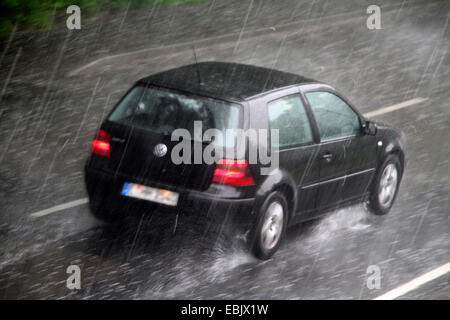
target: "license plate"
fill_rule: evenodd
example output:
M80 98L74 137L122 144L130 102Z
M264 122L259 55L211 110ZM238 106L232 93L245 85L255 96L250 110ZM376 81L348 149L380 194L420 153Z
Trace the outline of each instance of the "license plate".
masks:
M150 187L132 183L125 182L123 186L121 194L128 197L136 198L150 201L172 206L176 206L179 198L179 193L163 189L155 188Z

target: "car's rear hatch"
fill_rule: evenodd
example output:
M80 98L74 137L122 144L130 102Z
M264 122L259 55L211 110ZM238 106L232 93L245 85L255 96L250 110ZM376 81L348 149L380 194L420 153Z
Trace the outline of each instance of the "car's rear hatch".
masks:
M111 123L105 127L106 131L111 134L111 155L107 162L107 169L111 172L132 178L143 183L159 182L177 186L199 189L203 189L208 187L213 171L213 166L205 164L174 164L171 160L171 154L173 147L179 142L170 140L170 136L159 134L152 134L141 128L134 128L123 125ZM162 156L155 155L155 147L160 144L164 144L167 148L166 154ZM201 149L202 143L191 141L192 146L197 143Z
M224 130L228 127L235 129L242 126L242 111L240 106L210 99L188 96L170 91L140 86L136 86L119 103L102 125L101 129L107 133L110 146L110 152L109 157L93 156L95 165L117 176L144 184L159 183L176 187L204 190L209 187L216 164L206 164L202 157L198 160L199 151L202 156L204 150L208 143L194 138L187 140L191 150L190 161L177 164L172 157L172 149L182 141L171 141L171 135L174 129L184 129L193 134L193 121L202 121L203 131L213 127L220 130ZM172 108L167 103L178 103L176 108L164 115L164 108ZM197 161L194 161L194 153L197 149ZM161 97L168 100L161 104ZM176 151L175 156L181 154ZM130 98L131 93L135 96Z

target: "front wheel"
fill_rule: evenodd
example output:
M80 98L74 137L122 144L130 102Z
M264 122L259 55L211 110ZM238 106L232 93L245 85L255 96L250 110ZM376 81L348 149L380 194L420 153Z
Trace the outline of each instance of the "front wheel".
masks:
M394 155L389 155L383 163L378 172L373 185L369 199L369 207L374 214L381 215L388 214L395 200L400 183L402 172L402 168L398 157Z
M260 210L258 219L256 224L253 228L251 234L251 249L255 256L261 259L266 260L270 258L278 249L285 232L287 221L288 205L285 197L280 191L274 191L266 199Z

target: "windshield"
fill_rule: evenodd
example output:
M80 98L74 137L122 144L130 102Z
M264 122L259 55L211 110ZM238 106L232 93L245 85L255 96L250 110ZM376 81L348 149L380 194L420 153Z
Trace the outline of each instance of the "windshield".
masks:
M137 85L131 89L109 116L109 120L120 123L138 127L149 130L153 132L169 135L176 129L187 129L190 133L193 139L201 141L203 137L194 136L194 121L201 121L203 133L209 129L216 129L221 130L224 134L225 139L225 129L240 129L241 108L237 105L203 97L191 96L185 95L162 89ZM216 141L215 143L226 145L224 141Z

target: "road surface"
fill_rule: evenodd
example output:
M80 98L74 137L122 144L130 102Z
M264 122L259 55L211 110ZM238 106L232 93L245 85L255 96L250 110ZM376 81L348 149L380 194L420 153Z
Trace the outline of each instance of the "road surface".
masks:
M81 34L63 29L38 35L18 34L2 48L0 120L0 298L101 299L160 299L164 298L213 299L369 299L378 297L450 262L450 104L450 3L444 1L384 2L382 6L382 30L367 30L365 7L348 1L334 5L325 1L307 2L280 1L276 4L265 1L210 1L202 4L172 9L160 8L133 18L131 12L108 22L88 24ZM83 179L83 166L89 153L90 141L101 120L123 93L138 79L152 73L193 62L193 45L199 61L234 61L290 71L328 83L338 88L364 113L377 113L373 117L405 131L408 148L408 164L396 203L387 217L373 217L360 205L333 212L322 219L292 227L273 260L260 262L248 254L238 239L232 239L202 221L161 213L138 216L133 223L113 227L104 225L90 216ZM400 299L450 299L450 272L446 272L396 297ZM66 268L77 264L81 269L81 290L68 290ZM380 288L369 289L367 283L369 265L381 270ZM135 31L155 28L155 36ZM413 100L401 108L386 108Z

